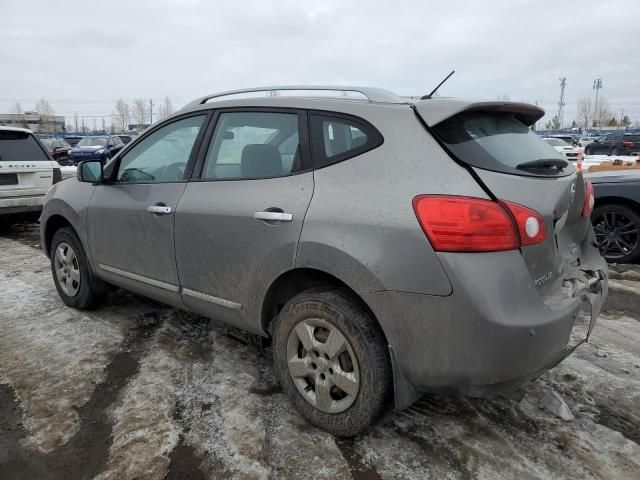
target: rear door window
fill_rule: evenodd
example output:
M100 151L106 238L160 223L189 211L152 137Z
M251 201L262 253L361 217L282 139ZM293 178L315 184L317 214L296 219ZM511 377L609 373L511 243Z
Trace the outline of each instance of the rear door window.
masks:
M483 169L519 175L548 176L570 175L576 169L563 159L562 155L512 114L503 112L463 112L436 125L432 131L456 159L466 164ZM539 168L531 169L532 162L540 166Z
M254 179L286 176L304 170L300 152L300 122L298 113L237 111L220 113L204 164L202 176L203 180L229 180Z
M312 114L310 119L312 146L315 168L321 168L360 155L381 145L383 141L382 135L371 125L359 119L342 116Z
M49 161L48 157L33 135L27 132L15 131L0 131L0 162L31 161Z

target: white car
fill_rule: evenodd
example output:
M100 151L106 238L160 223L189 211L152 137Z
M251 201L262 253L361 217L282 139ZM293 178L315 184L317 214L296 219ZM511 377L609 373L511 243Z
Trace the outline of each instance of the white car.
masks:
M41 212L45 195L48 189L62 178L59 164L53 160L45 147L30 130L20 128L0 127L0 221L5 221L8 215Z
M583 137L579 138L578 142L578 146L583 148L585 147L594 141L594 140L599 137L591 136L593 137Z
M574 147L565 141L558 138L548 137L542 139L550 144L555 150L562 154L565 159L571 161L577 161L578 157L578 149Z

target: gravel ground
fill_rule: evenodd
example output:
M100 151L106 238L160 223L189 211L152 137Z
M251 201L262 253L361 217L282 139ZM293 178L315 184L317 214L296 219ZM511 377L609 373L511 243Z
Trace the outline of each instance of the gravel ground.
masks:
M386 479L640 478L640 267L612 266L611 294L589 344L581 346L571 357L528 387L521 401L498 398L480 400L426 396L403 413L391 411L369 433L353 440L341 440L310 426L295 412L277 384L269 351L261 352L254 339L241 332L122 291L111 294L107 307L88 313L65 308L54 289L47 258L40 252L37 225L25 223L0 233L0 461L0 479L264 479L269 478ZM564 421L552 413L546 400L558 392L573 413L573 420Z

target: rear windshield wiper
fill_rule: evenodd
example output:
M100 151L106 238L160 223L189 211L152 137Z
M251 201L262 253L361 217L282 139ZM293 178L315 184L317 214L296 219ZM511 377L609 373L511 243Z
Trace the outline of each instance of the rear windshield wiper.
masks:
M516 169L525 170L540 170L544 169L548 170L552 170L554 169L560 172L569 165L569 162L561 159L541 159L522 163L516 166Z

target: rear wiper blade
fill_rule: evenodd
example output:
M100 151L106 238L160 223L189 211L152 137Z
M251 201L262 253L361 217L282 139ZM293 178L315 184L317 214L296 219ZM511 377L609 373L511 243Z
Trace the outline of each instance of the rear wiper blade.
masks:
M561 171L569 165L569 162L561 159L541 159L522 163L517 165L516 169L526 170L543 169L556 169L559 171Z

